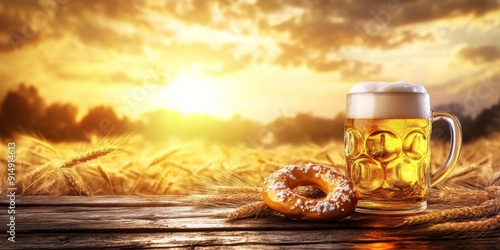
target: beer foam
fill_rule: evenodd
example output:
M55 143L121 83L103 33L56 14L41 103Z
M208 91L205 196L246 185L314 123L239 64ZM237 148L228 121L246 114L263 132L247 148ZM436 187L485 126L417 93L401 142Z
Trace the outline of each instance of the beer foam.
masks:
M349 93L369 93L390 92L400 92L423 93L427 93L426 89L420 85L408 82L400 81L391 83L385 82L362 82L352 87L349 91Z
M368 119L399 118L427 118L431 117L431 113L429 96L423 86L407 82L400 81L395 83L377 82L363 82L356 85L351 88L347 96L347 107L346 114L347 118Z

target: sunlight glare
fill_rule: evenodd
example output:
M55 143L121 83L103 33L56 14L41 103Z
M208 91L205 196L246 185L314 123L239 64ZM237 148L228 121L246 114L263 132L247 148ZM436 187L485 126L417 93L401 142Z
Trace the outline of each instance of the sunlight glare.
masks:
M215 114L217 111L216 93L208 80L204 78L181 75L174 79L164 90L164 95L167 99L168 102L172 104L174 109L186 114L195 113L202 113Z

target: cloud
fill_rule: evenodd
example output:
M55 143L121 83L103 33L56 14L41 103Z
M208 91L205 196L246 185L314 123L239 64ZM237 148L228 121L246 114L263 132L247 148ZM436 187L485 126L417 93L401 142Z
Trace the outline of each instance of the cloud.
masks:
M136 26L150 26L144 20L143 9L140 3L136 1L130 3L126 1L117 0L113 1L98 1L94 0L84 1L50 0L44 0L40 1L14 1L2 2L3 6L0 10L0 35L9 39L0 40L0 51L5 52L9 52L44 41L49 41L53 39L61 39L66 36L75 36L85 42L91 41L100 43L101 42L105 43L111 40L116 41L113 45L120 45L137 46L137 39L129 40L122 44L124 38L113 29L106 28L102 25L103 21L132 23Z
M430 5L427 1L408 1L403 4L398 18L394 20L394 25L405 25L454 18L471 15L475 17L479 17L491 12L497 11L500 6L500 2L493 0L446 0L434 2Z
M313 53L306 48L301 48L284 43L279 45L283 50L276 60L277 64L287 67L297 67L305 65L318 72L338 71L343 79L356 81L371 78L380 73L383 68L381 64L370 63L356 60L338 59L328 59L327 57Z
M427 91L431 97L431 103L435 106L453 102L463 105L466 114L474 116L483 109L488 108L500 101L500 68L494 68L492 69L484 70L464 78L460 76L453 76L448 80L444 81L439 84L426 86Z
M474 63L485 63L500 60L500 48L496 46L492 45L483 45L479 46L471 46L465 47L461 49L457 52L457 57L465 61L468 61Z
M366 1L355 4L342 2L314 1L293 2L285 1L281 4L281 10L274 6L270 9L264 1L257 1L257 7L268 16L260 21L260 32L273 34L277 37L285 37L278 43L281 51L275 60L278 65L289 66L304 65L318 72L333 71L338 71L344 80L363 78L365 74L358 75L362 72L379 73L384 69L381 65L350 59L348 47L361 47L369 49L394 50L412 44L426 42L434 42L435 38L432 32L421 32L414 30L414 25L447 18L463 16L471 14L478 16L497 10L498 3L490 1L480 1L472 4L468 1L462 1L458 3L454 1L443 1L433 4L431 9L427 4L414 1ZM283 9L296 8L304 11L298 11L296 15L277 21L273 17L283 15Z
M74 32L73 32L85 46L105 48L114 50L122 52L135 53L141 53L142 50L141 47L143 43L143 39L137 34L121 34L111 28L97 25L91 22L78 22L73 26Z
M98 82L104 84L127 84L131 85L139 83L141 79L136 79L128 75L126 72L122 71L94 70L91 75L87 72L79 72L71 71L63 69L53 70L53 75L58 79L67 82L67 81L78 82Z
M218 75L228 74L245 68L254 62L272 63L285 67L305 66L317 72L334 72L344 79L355 79L370 74L378 74L383 71L382 65L352 57L346 48L355 46L369 49L392 50L418 43L435 41L434 33L415 30L415 25L440 20L463 17L478 18L499 9L500 2L489 0L468 1L464 0L455 1L449 0L439 1L430 5L421 1L285 1L273 1L259 0L255 2L222 0L216 1L195 0L189 1L133 1L113 0L107 1L91 0L85 1L44 0L40 1L15 1L1 2L0 11L0 53L7 53L30 46L55 40L74 39L86 49L74 53L84 53L89 47L135 56L143 56L144 45L150 46L166 56L172 65L182 67L198 64L205 65L208 73ZM186 36L185 30L191 30Z

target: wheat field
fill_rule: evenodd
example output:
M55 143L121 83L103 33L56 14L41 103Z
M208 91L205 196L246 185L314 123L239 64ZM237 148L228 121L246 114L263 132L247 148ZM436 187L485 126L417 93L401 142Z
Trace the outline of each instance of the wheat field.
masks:
M23 195L44 195L51 196L74 195L80 196L105 195L190 195L198 203L213 205L231 205L236 209L224 216L231 220L249 217L276 216L261 200L259 189L265 177L288 164L304 164L310 162L329 165L344 174L343 144L336 141L320 146L315 144L291 145L284 145L271 148L253 148L242 145L217 145L199 141L187 142L169 141L162 145L148 145L140 137L124 136L119 138L98 140L92 143L68 143L54 144L29 136L22 136L16 140L16 168L15 173L17 193ZM429 203L452 203L456 208L408 217L400 226L428 225L429 229L441 232L462 232L485 233L500 228L500 156L497 152L500 148L500 134L464 145L458 165L444 182L431 189L429 196ZM434 172L445 160L448 153L448 144L437 141L432 141L431 167ZM2 195L7 194L8 178L7 167L0 174ZM2 155L1 160L6 167L7 155ZM7 152L7 143L3 143L1 152ZM305 190L305 195L312 193Z
M149 145L141 141L139 137L125 136L114 139L105 139L91 143L68 143L54 144L29 136L23 136L16 140L16 186L22 195L183 195L209 190L213 186L259 187L265 177L276 170L288 164L304 164L310 162L329 165L344 173L343 145L336 141L321 146L314 144L294 145L285 145L266 149L235 145L231 146L210 144L199 141L195 142L168 142L163 145ZM485 187L496 172L500 171L498 149L500 149L500 135L495 135L488 139L482 139L463 146L459 163L449 178L441 186L445 190L461 187L480 189ZM439 142L432 142L431 166L435 169L444 161L447 154L447 145ZM7 188L7 181L2 181L1 192L5 195ZM7 180L7 168L0 175L2 180ZM7 143L3 143L1 152L7 152ZM1 157L2 162L7 162L7 153Z

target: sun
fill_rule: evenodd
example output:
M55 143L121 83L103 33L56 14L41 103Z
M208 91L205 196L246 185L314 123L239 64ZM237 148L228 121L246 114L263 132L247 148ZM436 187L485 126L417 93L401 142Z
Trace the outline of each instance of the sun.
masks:
M164 95L167 99L166 101L175 109L185 114L198 113L203 113L214 114L217 110L217 103L216 92L214 91L214 87L206 78L198 77L181 75L170 82L170 83L163 91Z

